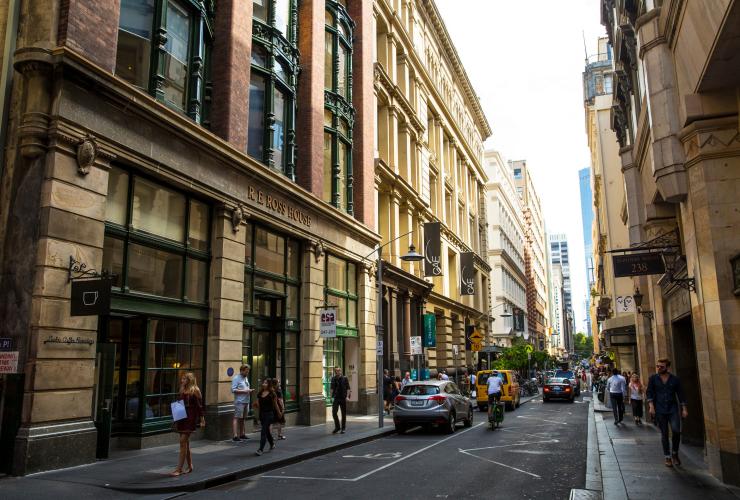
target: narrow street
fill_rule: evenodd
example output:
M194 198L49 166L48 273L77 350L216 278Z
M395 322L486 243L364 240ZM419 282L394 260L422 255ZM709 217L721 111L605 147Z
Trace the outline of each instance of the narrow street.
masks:
M563 402L543 403L540 396L512 412L508 412L501 428L491 431L485 421L485 414L476 411L474 425L470 428L458 427L455 434L443 435L436 431L427 432L417 428L404 435L395 435L356 446L211 489L191 494L186 498L232 498L236 495L265 499L286 498L300 490L302 498L376 498L393 497L413 499L446 498L568 498L571 488L583 488L585 477L588 404L579 397L574 404Z

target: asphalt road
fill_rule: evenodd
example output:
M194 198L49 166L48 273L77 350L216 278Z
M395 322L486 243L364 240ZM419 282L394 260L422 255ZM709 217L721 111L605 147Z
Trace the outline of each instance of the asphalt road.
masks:
M380 498L431 499L436 498L567 499L572 488L583 488L585 484L588 404L579 398L576 403L550 402L545 405L539 397L511 412L507 412L502 427L494 431L489 429L484 414L476 411L474 426L468 429L459 426L456 433L447 435L418 428L403 435L396 435L366 443L255 476L191 494L187 498L252 498L285 500L289 498L375 499Z

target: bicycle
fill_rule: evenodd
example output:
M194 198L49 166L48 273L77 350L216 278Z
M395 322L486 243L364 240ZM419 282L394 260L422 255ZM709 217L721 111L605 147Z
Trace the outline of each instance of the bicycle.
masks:
M495 430L497 428L503 423L505 411L504 404L500 402L500 394L496 395L489 395L489 406L491 410L489 414L489 425L491 430Z

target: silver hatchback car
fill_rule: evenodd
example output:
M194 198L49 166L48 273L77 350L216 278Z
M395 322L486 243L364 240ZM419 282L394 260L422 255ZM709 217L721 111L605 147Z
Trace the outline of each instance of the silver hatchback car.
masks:
M463 421L466 428L473 425L473 406L470 400L462 394L459 388L451 381L439 380L410 382L395 399L393 418L397 433L403 433L410 427L414 425L430 426L434 425L442 428L449 433L454 433L457 421Z

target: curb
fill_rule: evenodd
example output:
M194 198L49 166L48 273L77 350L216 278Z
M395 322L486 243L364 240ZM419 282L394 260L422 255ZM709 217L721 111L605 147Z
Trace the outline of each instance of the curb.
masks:
M118 491L137 493L167 493L190 492L209 489L216 486L259 474L299 462L327 454L346 448L395 434L395 428L391 427L389 429L367 436L337 444L329 447L306 451L283 459L250 467L240 470L226 473L188 483L172 484L158 486L152 485L135 486L123 484L107 484L101 488Z

